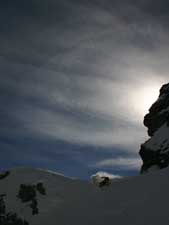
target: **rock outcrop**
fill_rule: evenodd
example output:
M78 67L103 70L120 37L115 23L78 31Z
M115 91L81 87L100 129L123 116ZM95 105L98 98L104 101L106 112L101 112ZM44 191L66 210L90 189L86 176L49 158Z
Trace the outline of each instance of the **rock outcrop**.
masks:
M139 152L141 157L143 161L143 164L141 169L141 173L143 173L153 169L162 168L166 168L169 164L169 84L164 84L160 90L160 94L159 97L149 110L149 113L145 116L144 120L144 124L148 129L148 134L151 138L143 144L141 146L140 152Z
M21 184L20 187L19 192L17 196L22 202L23 203L29 203L29 205L32 210L32 215L35 215L39 213L38 204L37 195L37 191L42 195L46 195L46 191L43 185L43 182L42 184L41 182L36 185L31 185Z

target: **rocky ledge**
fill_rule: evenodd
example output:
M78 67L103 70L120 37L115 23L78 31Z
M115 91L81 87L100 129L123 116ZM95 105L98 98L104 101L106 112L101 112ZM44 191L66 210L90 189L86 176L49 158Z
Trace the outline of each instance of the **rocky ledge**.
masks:
M149 171L150 170L155 169L159 169L167 167L169 164L169 83L162 86L159 97L155 103L153 104L149 110L149 112L144 118L144 124L148 129L148 134L151 138L143 144L142 143L140 151L139 153L143 161L143 164L141 169L141 173L144 173Z

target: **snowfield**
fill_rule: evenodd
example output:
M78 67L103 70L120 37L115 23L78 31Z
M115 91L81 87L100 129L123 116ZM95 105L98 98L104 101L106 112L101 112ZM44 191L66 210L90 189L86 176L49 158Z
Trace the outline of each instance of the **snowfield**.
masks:
M90 183L76 179L71 179L52 172L37 169L25 168L12 169L10 175L0 181L0 194L7 194L5 200L8 210L17 212L20 216L28 221L30 225L102 225L108 224L121 225L169 225L169 197L168 193L169 187L169 168L136 177L130 178L120 179L109 186L100 188ZM38 194L38 202L39 214L33 216L27 203L22 203L16 196L19 190L20 184L35 184L38 182L42 182L46 190L46 195L42 195Z

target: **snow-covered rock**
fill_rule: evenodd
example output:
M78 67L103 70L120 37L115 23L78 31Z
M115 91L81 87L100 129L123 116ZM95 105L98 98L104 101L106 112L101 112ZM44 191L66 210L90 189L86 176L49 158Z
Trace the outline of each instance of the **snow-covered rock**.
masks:
M122 178L122 177L118 175L114 175L109 173L100 171L101 172L98 172L95 174L91 176L91 180L93 184L99 187L108 186L113 182L111 181L114 181L120 178Z
M161 89L159 97L155 103L154 103L150 109L148 114L145 116L144 120L144 124L148 129L148 133L151 138L143 144L141 146L140 155L143 161L143 165L141 171L142 173L145 172L149 171L150 168L156 166L156 168L164 168L168 166L169 164L169 84L164 84Z

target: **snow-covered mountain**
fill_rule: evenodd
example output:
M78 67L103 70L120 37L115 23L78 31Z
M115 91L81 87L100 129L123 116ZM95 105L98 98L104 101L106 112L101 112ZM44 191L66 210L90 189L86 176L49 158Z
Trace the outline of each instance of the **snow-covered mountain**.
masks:
M21 168L11 170L8 176L0 180L0 193L7 196L3 197L6 207L6 214L9 212L16 212L18 218L25 220L25 223L17 222L19 223L0 223L2 225L14 224L21 225L23 224L36 225L102 225L108 224L122 225L126 224L131 225L168 225L169 221L169 212L168 205L169 199L168 195L169 179L169 168L137 177L124 179L120 179L109 186L100 188L88 182L81 181L76 179L71 179L51 172L35 169ZM32 210L30 206L31 201L27 200L24 204L19 197L18 194L22 184L29 186L35 187L38 182L42 183L46 193L43 195L38 192L36 196L37 202L38 213L32 214ZM32 197L30 188L27 191L28 197ZM0 209L2 213L2 203ZM2 216L1 212L0 219Z
M169 164L169 84L164 84L161 89L159 97L155 103L152 106L149 111L149 113L145 116L144 120L144 124L148 129L148 133L151 138L147 141L141 146L140 155L143 161L143 165L141 171L142 172L146 172L153 169L164 168L168 166Z

